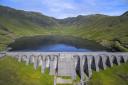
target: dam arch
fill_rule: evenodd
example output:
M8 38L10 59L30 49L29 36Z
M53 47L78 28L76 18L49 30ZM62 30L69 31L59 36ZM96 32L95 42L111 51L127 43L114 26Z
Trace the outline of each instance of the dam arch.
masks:
M80 76L80 79L81 85L83 85L92 77L93 73L93 71L97 71L98 72L102 71L101 68L104 70L108 68L109 67L113 67L114 64L119 65L121 65L121 63L126 63L128 60L128 53L121 53L103 52L6 52L5 55L7 55L12 56L12 57L17 59L20 62L22 62L22 58L26 63L26 65L30 64L31 62L29 61L32 61L33 66L35 70L40 66L41 66L41 72L44 73L45 73L46 67L47 69L47 64L49 64L49 73L50 75L59 76L70 76L74 81L76 78L76 76ZM41 63L41 64L38 63L42 62ZM1 57L1 52L0 55Z

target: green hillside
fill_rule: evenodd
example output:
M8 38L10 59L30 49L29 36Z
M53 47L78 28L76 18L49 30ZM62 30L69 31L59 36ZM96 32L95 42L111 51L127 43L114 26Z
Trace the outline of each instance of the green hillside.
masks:
M115 66L111 68L109 68L103 71L99 72L94 72L94 75L93 75L91 80L89 81L89 85L128 85L128 63L124 64L120 65L122 66Z
M102 45L107 47L111 49L116 49L116 51L128 51L128 12L125 13L120 16L110 16L98 14L93 15L83 16L81 15L77 17L73 17L64 19L54 19L56 18L46 16L40 13L23 11L21 10L17 10L9 7L1 6L0 7L0 50L4 50L10 42L11 42L15 39L24 36L45 35L69 35L81 37L84 39L87 39L94 40Z
M64 19L54 19L56 18L46 16L40 13L34 12L29 12L21 10L17 10L9 7L1 6L0 7L0 51L5 50L8 44L12 42L17 38L19 38L25 36L47 35L64 35L82 37L80 38L94 40L102 45L107 47L108 48L113 49L117 51L128 51L128 12L126 12L120 16L110 16L98 14L92 15L72 17ZM19 63L15 60L11 58L7 57L0 59L0 85L48 85L52 85L53 83L53 77L48 75L48 73L44 74L40 74L40 67L36 72L33 68L32 65L28 66L24 66L26 65L22 63ZM128 85L128 65L127 63L120 66L115 66L114 68L110 68L106 70L99 73L95 72L90 82L89 81L89 85Z
M54 28L55 30L58 24L53 19L53 18L42 15L39 13L31 12L27 12L13 9L8 7L0 6L0 50L6 49L5 48L6 46L15 39L19 37L26 36L39 35L48 34L49 32L48 33L49 28Z
M5 57L0 59L0 85L53 85L53 76L51 76L48 74L48 70L43 74L41 73L41 69L39 68L36 70L35 71L32 64L27 66L26 64L25 66L25 63L18 62L16 59L9 57ZM94 72L92 79L88 82L88 85L128 85L128 63L124 64L123 64L119 66L115 66L112 68L107 68L107 70L102 70L99 72Z
M0 85L52 85L53 83L53 76L50 76L48 72L48 71L44 74L41 73L41 69L40 68L36 70L34 70L33 65L28 65L27 67L24 63L20 63L16 60L10 57L7 57L0 59Z
M120 16L109 16L96 14L96 15L80 16L73 18L68 18L64 20L60 21L64 28L65 24L67 27L70 27L70 29L74 30L74 36L76 34L81 37L83 38L92 39L102 44L103 45L112 47L112 46L114 47L121 51L128 51L124 48L123 50L123 47L126 47L127 49L128 41L128 28L127 30L128 24L128 20L127 11L126 13ZM113 46L117 41L120 43L120 46ZM66 29L70 31L69 28ZM121 48L122 46L122 50Z

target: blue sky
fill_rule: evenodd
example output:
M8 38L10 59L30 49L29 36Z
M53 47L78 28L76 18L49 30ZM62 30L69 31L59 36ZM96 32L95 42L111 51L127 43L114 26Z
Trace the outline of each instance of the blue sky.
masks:
M117 15L121 15L123 12L128 11L128 0L0 0L0 4L3 5L11 7L18 9L20 9L28 11L32 11L41 12L43 14L54 17L59 18L63 18L76 16L81 15L98 14L104 14L113 16Z

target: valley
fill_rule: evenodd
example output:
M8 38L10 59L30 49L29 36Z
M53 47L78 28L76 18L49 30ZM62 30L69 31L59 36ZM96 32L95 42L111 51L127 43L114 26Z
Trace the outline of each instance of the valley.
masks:
M110 16L99 14L83 16L82 15L75 17L68 18L62 19L57 19L43 15L40 13L32 12L28 12L7 7L1 6L0 7L0 50L5 50L8 44L17 38L23 37L26 36L46 35L63 35L74 36L79 37L85 39L94 40L104 46L112 50L121 51L128 51L128 34L127 36L128 31L127 26L128 28L128 12L125 13L120 16Z
M15 40L24 38L25 37L49 36L70 36L80 38L84 40L91 40L110 50L110 51L119 52L128 52L128 11L119 16L110 16L102 14L97 14L89 15L83 16L85 15L80 15L76 17L71 17L63 19L57 19L53 17L50 17L40 13L36 12L32 12L20 10L0 5L0 51L6 51L9 44L14 42ZM41 69L39 68L36 72L32 67L32 65L27 66L26 67L24 63L20 63L15 60L11 58L6 56L5 58L0 59L0 84L3 85L17 85L17 83L20 85L49 85L53 84L53 76L49 76L48 73L42 75L39 70ZM89 82L87 83L90 85L128 85L128 63L126 63L119 66L115 66L106 70L99 72L101 73L94 72L93 76ZM68 42L65 38L64 41Z

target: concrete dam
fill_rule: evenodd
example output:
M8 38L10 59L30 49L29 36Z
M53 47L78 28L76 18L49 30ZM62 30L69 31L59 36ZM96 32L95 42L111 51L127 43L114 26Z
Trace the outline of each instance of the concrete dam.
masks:
M119 65L122 63L126 63L128 60L128 53L122 52L88 52L7 52L3 53L0 53L0 57L4 56L6 55L11 56L15 58L20 62L25 61L26 65L32 63L35 70L40 66L41 66L41 72L44 73L45 73L46 68L49 68L49 74L55 76L54 79L54 85L59 84L57 83L72 83L73 79L75 81L77 76L80 76L80 83L81 85L85 85L88 80L92 77L93 71L99 72L100 70L104 70L108 68L109 67L113 67L114 64ZM66 76L71 77L71 79L72 81L68 80L61 80L61 82L57 79L57 76Z

